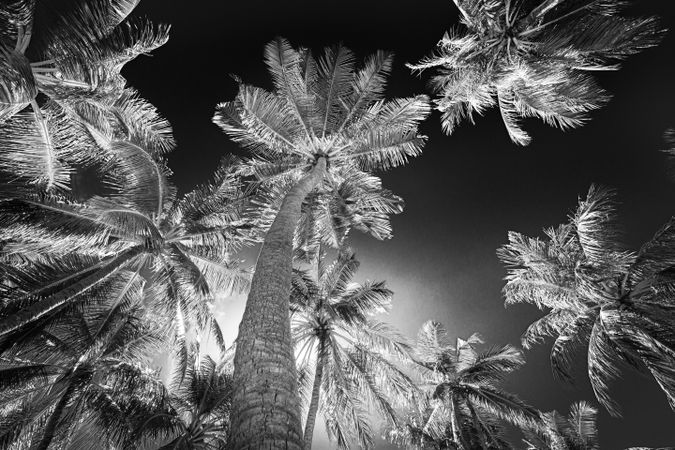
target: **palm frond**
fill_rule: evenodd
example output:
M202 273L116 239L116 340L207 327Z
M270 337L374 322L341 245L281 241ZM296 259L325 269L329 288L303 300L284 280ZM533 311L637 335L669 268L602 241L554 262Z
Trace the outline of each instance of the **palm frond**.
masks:
M539 416L539 412L515 396L494 388L489 387L478 390L476 389L467 389L466 394L469 399L477 404L482 408L497 416L501 419L524 429L536 429L542 426Z
M575 402L570 408L569 419L570 428L575 431L575 443L590 449L598 448L598 431L596 422L597 418L598 410L585 401Z
M352 120L360 114L370 103L380 100L384 92L386 85L386 78L391 71L393 60L393 54L385 51L378 51L367 59L363 67L353 75L351 95L343 100L346 111L345 117L341 122L337 131L338 133L347 126L352 124Z
M324 99L318 106L318 113L323 119L320 123L321 137L325 136L327 131L331 131L337 128L344 119L345 112L342 108L342 102L344 98L348 98L352 89L351 81L354 68L355 61L353 53L348 49L341 45L326 48L323 55L318 61L318 74L322 84L320 91L326 93Z
M609 383L614 379L619 378L619 371L613 361L617 354L610 339L603 328L601 322L596 322L593 327L589 340L588 355L588 365L589 379L597 400L614 416L620 416L620 410L618 405L611 397L609 393Z
M331 305L331 309L346 323L350 325L355 325L358 323L363 323L367 316L378 313L388 312L390 308L393 292L386 287L384 282L372 282L368 281L361 284L347 284L345 288L340 292L334 292L334 297L337 297L336 301Z
M640 281L655 275L660 272L668 270L675 266L675 252L673 252L673 243L675 239L675 224L671 218L668 223L657 232L652 239L643 245L640 249L630 269L627 282L633 286Z
M617 228L616 217L615 195L613 191L605 188L592 185L589 190L586 199L579 202L579 206L571 220L575 227L580 244L587 258L593 262L603 261L607 254L620 249L616 247L620 236Z
M448 336L447 331L441 323L432 321L428 321L423 324L418 333L415 346L415 356L425 362L435 363L441 354L446 351L454 349Z
M458 374L467 382L481 384L491 384L503 381L508 374L520 368L525 364L525 360L521 351L510 345L507 345L500 348L496 347L490 349L477 355L472 364L461 370Z

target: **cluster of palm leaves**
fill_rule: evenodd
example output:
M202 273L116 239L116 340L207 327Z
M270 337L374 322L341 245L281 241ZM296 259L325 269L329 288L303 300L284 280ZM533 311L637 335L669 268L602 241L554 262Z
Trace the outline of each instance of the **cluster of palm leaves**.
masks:
M131 134L143 133L158 149L167 150L172 144L169 126L156 113L152 107L138 98L132 90L125 89L125 81L120 73L127 62L162 45L167 41L169 27L155 25L146 20L128 17L138 1L128 0L79 2L64 10L55 11L43 2L32 0L9 0L3 4L0 16L0 72L3 82L0 91L0 141L3 151L0 161L0 169L8 176L41 186L47 191L67 190L70 175L76 168L106 156L105 152L97 151L96 138L91 133L124 129ZM42 23L35 20L42 16Z
M530 303L546 311L546 315L529 326L523 337L523 345L527 347L540 343L547 337L555 338L551 352L551 364L555 375L570 382L574 351L584 349L587 354L589 380L599 402L613 415L620 415L620 409L610 394L610 382L619 376L620 363L625 363L650 374L664 392L671 407L675 409L675 282L673 274L675 263L675 230L671 220L635 253L622 246L615 214L614 193L608 189L592 185L586 198L581 201L567 224L545 230L546 239L529 238L518 233L509 233L509 243L499 250L499 256L508 268L507 283L504 289L507 304Z
M162 395L163 387L147 364L152 354L161 344L161 336L146 317L142 302L140 282L127 273L124 280L115 280L111 284L126 284L130 287L120 299L108 296L106 290L90 296L86 310L74 307L72 312L51 326L42 328L3 354L0 364L1 394L0 447L48 449L51 444L54 448L66 448L82 424L98 431L103 438L115 442L126 438L125 433L132 431L125 427L126 416L140 408L150 408Z
M598 432L596 422L598 410L586 402L580 401L571 405L569 415L563 416L555 410L541 415L545 425L543 430L538 433L528 432L528 436L525 442L528 450L558 449L563 450L599 450Z
M521 351L509 345L480 351L476 348L483 342L479 335L475 334L466 339L457 338L455 344L450 340L447 331L440 323L428 321L420 329L412 354L413 369L418 379L417 383L423 394L420 402L409 409L407 422L388 428L386 436L392 442L409 448L426 449L505 449L512 448L505 436L508 424L533 433L543 428L543 423L539 412L514 395L509 393L499 386L508 374L520 368L525 362Z
M224 354L218 363L208 356L195 357L191 361L183 379L175 379L168 392L162 399L149 407L135 412L130 418L132 432L129 439L125 442L126 448L137 448L167 450L218 449L225 449L229 432L232 386L232 374L231 359L228 354Z
M659 42L661 33L655 18L627 18L619 15L626 2L601 0L453 0L461 14L462 29L448 31L440 41L433 55L410 67L417 71L439 68L431 80L432 87L439 95L436 105L442 116L441 120L444 131L450 135L463 120L472 120L475 113L482 114L489 108L497 106L512 142L527 146L532 139L519 123L522 118L539 118L549 125L564 129L578 127L588 119L588 113L602 106L610 97L589 74L596 71L616 70L621 60Z
M380 50L358 65L354 53L340 44L317 54L277 37L265 47L265 60L274 85L271 91L241 82L234 100L217 105L214 123L251 154L246 159L225 158L209 182L179 196L165 158L175 145L170 125L120 74L125 63L166 43L169 27L130 16L139 0L72 0L56 8L38 0L9 0L0 5L0 175L3 179L0 213L0 448L34 449L128 449L311 448L317 414L322 414L329 437L340 448L372 448L375 440L374 415L384 421L388 440L408 448L512 449L507 436L513 427L523 432L531 448L597 448L594 408L585 403L573 404L569 418L538 411L499 385L526 362L521 351L509 345L482 350L478 334L453 343L440 323L426 322L413 345L377 316L389 310L393 294L383 282L354 282L359 264L347 243L353 229L383 240L393 236L389 216L402 212L402 199L383 187L375 172L400 166L420 154L426 139L418 130L432 109L426 95L386 99L386 79L393 67L393 54ZM572 349L588 345L590 379L599 402L615 414L619 412L609 393L609 381L618 375L615 360L647 368L675 406L675 320L673 316L673 235L670 223L636 254L619 246L610 193L594 187L568 224L547 231L548 242L513 234L499 254L509 267L507 302L529 302L551 311L523 337L526 348L546 336L556 337L551 359L556 373L568 379ZM616 62L658 41L660 32L654 19L620 18L621 0L455 0L467 32L445 36L437 54L414 68L443 67L432 83L443 94L437 105L448 133L463 119L498 104L512 140L523 145L530 141L516 118L534 116L562 128L578 126L608 97L585 72L616 68ZM220 296L250 290L236 345L228 349L213 312ZM263 242L252 279L235 256L243 247ZM219 357L206 356L199 343L204 335L214 338ZM172 374L157 369L161 356L169 356Z

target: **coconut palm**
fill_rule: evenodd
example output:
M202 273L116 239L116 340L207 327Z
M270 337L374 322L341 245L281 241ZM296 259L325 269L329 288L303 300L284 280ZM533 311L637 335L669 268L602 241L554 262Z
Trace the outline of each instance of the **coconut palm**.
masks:
M116 184L106 197L95 196L84 202L76 202L63 196L27 194L0 202L0 239L3 243L2 258L7 282L4 286L6 300L0 307L0 347L8 347L27 334L39 333L44 324L60 317L70 305L86 302L90 292L102 283L118 277L121 270L132 271L135 279L147 281L144 288L146 301L158 315L172 321L180 371L185 372L189 340L195 336L189 332L210 328L222 347L222 336L212 313L213 299L216 294L246 288L248 275L239 270L231 255L250 240L253 229L241 213L248 202L247 194L242 192L232 164L226 160L217 171L212 183L200 187L178 199L167 178L169 174L160 156L153 156L131 142L113 141L109 145L115 148L116 164L108 173ZM122 296L130 286L121 284L118 295Z
M512 142L527 146L532 139L520 125L520 118L536 117L548 124L563 129L578 127L588 119L588 112L601 107L610 96L596 83L589 72L618 69L618 62L640 50L657 44L662 33L654 18L627 18L617 15L626 2L610 0L453 0L461 14L462 30L452 30L440 40L435 54L410 67L418 71L431 68L439 68L431 81L432 89L440 95L435 105L442 114L441 120L444 131L450 135L465 118L473 121L474 113L482 114L489 108L497 106Z
M386 77L391 69L392 55L381 51L368 58L363 67L356 70L353 53L341 46L326 49L323 56L315 58L305 49L295 50L285 39L277 38L265 47L265 60L274 82L274 92L240 83L237 97L232 101L218 105L214 121L233 139L252 151L256 157L249 162L250 173L255 175L264 186L283 186L283 199L260 252L238 337L235 359L232 436L233 448L279 446L302 448L301 420L291 339L288 298L290 294L294 232L298 224L303 201L311 191L332 193L348 180L358 181L374 169L385 169L405 163L407 159L420 153L424 140L417 132L418 125L430 111L427 100L424 96L386 101L383 97Z
M46 2L37 2L33 0L9 0L0 6L0 131L0 140L3 150L0 160L0 170L15 178L42 186L45 190L66 189L71 171L99 156L93 142L87 138L82 122L90 118L93 110L109 109L124 94L125 79L119 74L127 62L162 45L168 40L168 26L156 26L145 20L127 18L138 2L137 0L105 0L81 1L64 12L51 10Z
M350 441L357 439L359 448L372 448L373 439L368 412L374 408L387 422L396 423L395 406L403 399L413 398L416 390L413 382L395 364L393 359L408 360L409 345L385 324L374 319L375 315L388 311L393 293L381 282L353 283L359 264L352 250L342 249L330 265L321 260L315 277L306 270L295 269L290 300L292 329L300 368L306 368L309 401L304 428L305 449L311 448L316 416L321 408L329 436L341 448L350 448ZM313 375L310 368L314 364Z
M596 425L598 410L586 402L580 401L571 405L569 414L565 416L560 415L556 410L541 415L546 428L538 435L530 432L525 442L528 446L528 450L599 450L597 423Z
M86 308L71 306L68 314L46 326L6 354L0 361L0 448L28 448L42 450L66 446L77 429L85 424L96 429L98 441L102 448L121 442L131 431L127 417L132 416L138 408L146 409L163 402L164 388L154 372L146 367L154 353L160 348L163 340L162 332L142 305L142 282L131 271L123 270L116 279L105 282L88 295ZM129 286L120 297L120 285Z
M176 378L165 403L153 411L147 410L131 418L136 425L136 429L127 445L131 447L160 449L191 450L224 449L227 441L229 424L229 413L231 408L232 374L231 360L225 358L218 363L208 356L193 359L183 379Z
M504 423L512 424L524 430L541 428L539 412L525 403L516 396L503 390L498 384L510 373L520 368L525 362L521 351L509 345L480 352L475 348L484 342L476 333L466 340L458 338L455 345L450 341L446 329L439 323L430 321L425 323L419 331L413 354L414 366L420 377L419 387L427 393L426 400L413 411L407 424L390 430L387 437L394 442L419 448L444 448L469 449L477 448L494 449L511 448L502 437Z
M619 415L618 405L610 397L609 382L619 375L618 363L622 361L647 370L665 393L671 408L675 408L675 281L673 274L675 263L675 226L672 220L636 252L629 251L620 244L613 191L592 185L585 200L580 200L568 223L545 230L546 239L530 238L514 232L509 234L509 242L498 251L499 257L508 268L504 292L507 304L530 303L546 311L546 315L529 326L522 339L525 348L540 343L548 336L555 339L551 352L551 364L555 375L565 380L571 380L570 370L575 349L586 348L589 379L599 402L613 415Z

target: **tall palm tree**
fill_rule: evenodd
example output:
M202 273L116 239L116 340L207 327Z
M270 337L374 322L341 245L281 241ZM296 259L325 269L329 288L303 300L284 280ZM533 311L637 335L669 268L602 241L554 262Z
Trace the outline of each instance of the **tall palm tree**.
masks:
M232 101L218 105L214 121L233 139L252 151L256 157L249 162L250 172L258 177L263 186L280 185L284 187L283 201L267 234L259 255L238 337L235 359L232 434L233 448L281 447L295 449L302 447L301 421L291 337L288 300L291 286L294 233L300 218L302 202L310 192L333 192L347 180L358 179L372 169L385 169L405 163L407 159L420 153L424 140L417 132L418 125L430 110L425 96L387 101L383 99L386 75L391 71L392 55L381 51L368 58L362 68L356 70L353 53L341 46L326 49L323 56L315 59L307 49L293 49L286 39L278 38L266 45L265 60L274 83L274 92L240 83L237 97Z
M372 448L373 439L368 412L372 406L387 422L396 423L395 406L403 399L414 397L416 388L411 379L396 366L393 360L409 360L409 345L385 324L374 319L374 315L388 311L393 293L381 282L353 283L359 263L351 249L340 250L335 260L327 266L323 260L318 266L316 276L305 270L295 269L290 300L292 329L300 368L307 368L314 363L313 377L306 377L309 397L304 432L305 449L311 449L316 416L321 408L330 438L335 440L339 448L350 448L350 440L357 439L359 448ZM306 375L313 374L310 368Z
M538 434L530 433L525 442L528 446L528 450L599 450L597 423L597 409L586 402L580 401L571 405L569 414L565 416L560 415L557 411L553 411L541 414L545 425L544 431Z
M536 117L548 124L563 129L578 127L588 119L588 112L601 106L610 98L589 73L600 70L617 70L619 61L646 48L657 44L662 34L654 18L627 18L617 15L626 2L609 0L453 0L460 12L463 29L449 31L438 43L436 53L409 68L419 71L431 68L439 68L431 81L432 88L440 95L435 105L442 114L441 120L444 131L449 135L465 119L473 121L473 113L483 114L487 108L498 107L511 140L520 145L529 145L531 138L520 125L520 118Z
M138 2L134 0L78 0L73 7L58 11L51 9L48 3L31 0L9 0L0 5L0 131L0 144L3 150L0 160L0 170L23 181L38 184L46 190L67 190L70 173L74 168L99 157L99 152L87 136L82 122L92 115L92 109L109 109L124 93L125 79L119 74L127 62L164 44L168 38L169 26L155 26L146 20L127 18Z
M476 333L466 340L458 338L455 345L449 340L446 329L438 322L428 321L420 329L413 354L414 367L420 378L420 388L427 393L426 399L413 411L407 424L390 429L387 435L392 442L417 448L451 448L468 450L473 448L496 449L512 448L502 437L504 423L509 423L524 430L541 428L541 422L538 411L526 404L516 396L501 389L498 384L509 374L525 364L522 352L509 345L480 352L475 348L483 342Z
M620 243L613 191L592 185L585 200L580 200L568 223L545 230L546 239L529 238L518 233L509 233L509 242L498 251L499 257L508 268L504 292L507 304L530 303L546 311L546 315L529 326L522 339L524 347L530 347L551 336L555 339L551 352L551 364L555 375L571 381L570 368L575 350L586 347L589 378L598 401L613 415L619 415L618 405L611 399L608 383L619 375L618 361L626 362L637 368L646 368L667 396L671 408L675 409L675 281L672 271L675 266L675 226L672 219L636 252L627 251Z
M136 425L136 429L127 445L131 448L151 448L165 450L225 450L229 431L229 415L231 407L232 379L231 360L225 359L218 363L208 356L194 358L188 369L184 379L176 378L167 398L167 402L154 410L146 410L131 419Z
M139 408L149 408L163 402L164 388L155 373L146 367L153 355L163 344L162 334L142 304L142 282L131 271L123 270L117 279L103 283L93 292L89 294L86 308L71 306L68 314L53 322L4 355L0 361L0 447L23 446L36 450L65 447L78 428L86 423L97 429L98 442L101 446L119 443L132 431L128 419ZM119 285L129 285L123 296L118 296Z
M186 369L190 331L209 327L222 347L222 336L212 313L213 299L218 292L245 289L249 277L239 269L231 254L251 240L254 229L241 213L249 201L234 173L236 169L226 160L217 171L213 181L177 199L167 178L169 174L160 156L153 156L129 141L110 141L117 155L116 164L108 173L116 184L106 197L95 196L84 202L76 202L63 196L27 194L0 202L0 240L4 242L1 254L6 279L10 283L4 285L6 301L0 306L0 348L6 348L29 334L39 333L41 327L65 313L70 305L86 302L90 292L102 283L117 278L123 270L132 271L134 279L145 280L144 295L159 317L172 321L180 372ZM117 296L123 296L132 285L121 284Z

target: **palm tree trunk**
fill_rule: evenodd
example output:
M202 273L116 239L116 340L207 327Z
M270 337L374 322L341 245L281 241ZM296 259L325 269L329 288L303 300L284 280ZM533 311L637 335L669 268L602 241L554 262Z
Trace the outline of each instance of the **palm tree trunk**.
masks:
M47 450L56 433L57 426L63 412L75 389L75 383L71 382L66 389L66 390L59 400L45 425L43 433L39 443L35 447L31 446L31 450Z
M313 434L319 403L320 393L320 389L325 361L325 338L321 336L319 342L316 366L311 398L306 421L305 426L304 434L305 450L310 450L312 445Z
M143 246L138 246L127 250L111 260L100 269L78 281L31 305L2 321L0 325L0 336L4 336L17 330L29 323L40 319L54 311L76 296L81 294L87 291L113 274L131 260L144 251Z
M304 198L320 181L324 175L326 164L325 158L320 158L313 169L306 175L288 192L272 225L267 233L258 258L238 336L234 363L231 436L232 450L255 449L278 449L297 450L303 448L302 432L296 370L291 338L289 304L292 270L293 238Z

